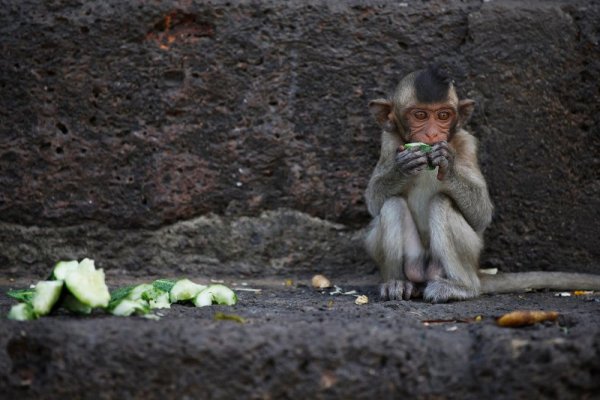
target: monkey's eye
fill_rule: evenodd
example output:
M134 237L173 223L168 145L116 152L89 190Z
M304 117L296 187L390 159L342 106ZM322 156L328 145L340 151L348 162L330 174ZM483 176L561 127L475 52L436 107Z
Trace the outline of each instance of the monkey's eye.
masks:
M451 117L450 112L446 111L440 111L437 115L439 120L447 120Z
M416 119L421 120L425 120L427 117L427 113L424 111L416 111L412 113L414 114L413 115Z

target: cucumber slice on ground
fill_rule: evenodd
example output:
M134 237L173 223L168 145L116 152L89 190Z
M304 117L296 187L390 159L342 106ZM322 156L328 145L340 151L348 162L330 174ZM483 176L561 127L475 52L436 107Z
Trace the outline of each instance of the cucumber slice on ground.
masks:
M171 308L170 295L168 292L163 292L159 294L159 295L152 299L148 300L149 307L152 309L156 309Z
M154 287L150 284L140 284L138 285L133 287L130 293L126 298L133 301L137 301L141 299L147 300L146 299L148 296L147 297L146 293L152 291Z
M34 294L31 303L34 311L38 316L42 316L48 314L59 299L64 283L61 279L56 281L41 281L36 285Z
M147 302L151 309L160 308L170 308L170 293L159 289L149 284L150 288L142 293L142 299Z
M233 290L224 285L216 284L209 287L213 296L213 301L220 305L235 305L237 302L237 296Z
M55 266L52 275L53 279L60 280L64 280L69 273L74 270L79 266L79 262L75 260L71 261L59 261Z
M114 309L111 310L111 313L116 316L129 316L135 313L143 315L149 312L149 308L145 302L141 301L134 301L126 299L123 299L116 305Z
M114 290L111 294L111 299L108 306L109 310L115 309L123 300L127 300L139 303L148 306L152 309L157 308L170 308L170 297L169 293L155 287L154 284L141 284L124 287Z
M206 286L195 283L188 279L182 279L177 281L170 291L170 301L173 303L179 301L193 300L197 295L198 293L206 288Z
M218 284L209 286L198 294L194 300L195 306L200 307L207 306L212 304L227 305L235 305L237 302L237 295L231 289L224 285Z
M65 279L65 283L69 291L83 304L92 307L107 307L111 297L107 285L106 287L104 271L102 269L96 270L92 260L86 258L79 263L79 266L68 274Z
M198 307L210 306L213 302L213 297L212 292L210 292L208 288L203 290L195 297L193 301L195 306Z
M155 288L169 293L177 281L176 280L168 279L157 279L159 280L155 280L152 284Z
M32 299L35 292L35 290L33 289L18 289L16 290L9 290L7 293L8 296L20 302L23 302L30 303Z
M63 307L69 311L79 314L90 314L93 308L84 304L77 299L72 294L68 293L59 305Z
M137 285L131 285L119 288L118 288L114 290L109 294L111 294L111 298L109 302L108 309L113 309L122 300L128 297L131 292L136 286Z
M37 316L34 311L32 306L27 303L21 303L12 306L8 314L8 319L20 321L33 320L37 318Z

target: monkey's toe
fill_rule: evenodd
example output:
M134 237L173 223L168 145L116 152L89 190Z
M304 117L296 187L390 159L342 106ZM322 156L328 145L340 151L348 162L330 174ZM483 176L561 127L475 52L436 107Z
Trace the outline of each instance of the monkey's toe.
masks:
M384 301L391 300L409 300L413 297L415 297L419 294L419 290L416 285L409 281L397 280L391 280L380 285L380 299Z
M462 300L476 297L477 293L458 283L445 279L436 279L438 280L433 280L427 283L423 295L423 299L432 303L444 303L450 300Z

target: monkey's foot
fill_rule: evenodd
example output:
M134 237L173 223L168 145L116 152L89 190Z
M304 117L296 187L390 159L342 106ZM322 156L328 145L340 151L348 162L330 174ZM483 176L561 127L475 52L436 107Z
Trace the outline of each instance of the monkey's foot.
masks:
M418 292L416 285L409 281L397 280L390 280L380 285L380 299L385 301L386 300L410 300L411 297L416 297Z
M434 279L436 280L429 281L426 286L423 295L423 299L432 303L443 303L452 300L462 300L476 297L478 293L456 282L451 281L447 279Z

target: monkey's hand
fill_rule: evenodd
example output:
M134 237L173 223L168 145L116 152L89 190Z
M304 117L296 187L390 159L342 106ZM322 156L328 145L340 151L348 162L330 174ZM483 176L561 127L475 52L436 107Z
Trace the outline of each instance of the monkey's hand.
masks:
M451 172L454 164L454 154L453 150L449 147L447 141L443 141L437 143L432 146L432 151L429 153L427 153L428 160L430 165L434 167L439 167L438 172L437 179L442 180Z
M409 149L405 149L402 147L400 147L396 155L395 160L396 167L399 172L404 175L415 175L423 170L428 167L428 161L426 153L425 153L417 148Z
M390 280L380 285L380 299L384 301L389 300L410 300L411 298L420 296L420 292L416 284L409 281L397 280Z

